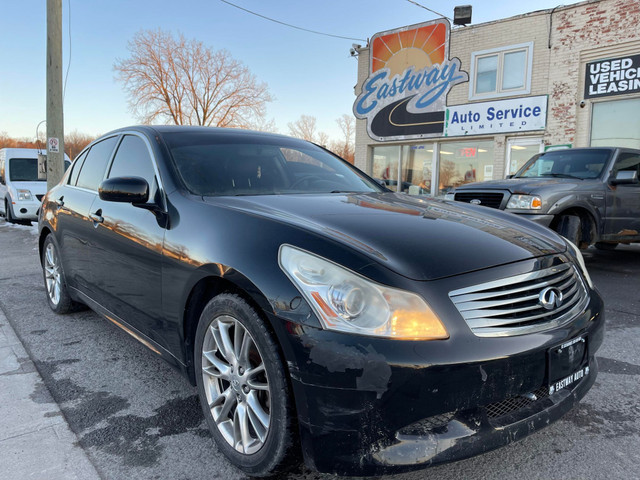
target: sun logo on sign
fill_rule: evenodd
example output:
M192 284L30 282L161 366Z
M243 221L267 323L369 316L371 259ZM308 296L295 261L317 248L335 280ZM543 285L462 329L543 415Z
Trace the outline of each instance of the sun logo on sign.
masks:
M402 74L410 65L418 69L441 63L445 60L447 36L447 28L443 22L430 25L392 33L375 37L372 42L372 52L371 73L386 67L390 70L390 77Z

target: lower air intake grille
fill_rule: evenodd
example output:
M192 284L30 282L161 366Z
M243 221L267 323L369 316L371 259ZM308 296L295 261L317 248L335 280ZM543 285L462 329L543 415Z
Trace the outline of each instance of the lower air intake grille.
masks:
M469 203L474 202L472 203L495 208L500 208L504 195L503 193L481 192L463 192L454 193L454 200Z
M535 399L526 398L523 396L512 397L505 400L488 405L485 407L489 418L494 419L507 415L530 405L542 398L548 397L548 387L541 387L537 390L531 393L537 398Z
M563 325L582 312L588 303L589 297L580 275L572 264L562 263L551 267L527 273L480 284L450 292L448 295L474 334L481 337L499 337L520 335L543 331Z

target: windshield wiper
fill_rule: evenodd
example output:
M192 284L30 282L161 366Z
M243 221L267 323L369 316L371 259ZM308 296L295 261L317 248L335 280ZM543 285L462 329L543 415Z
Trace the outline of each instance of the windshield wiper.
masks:
M556 178L570 178L584 180L584 178L579 177L568 174L556 173L546 173L539 175L542 176L550 176Z

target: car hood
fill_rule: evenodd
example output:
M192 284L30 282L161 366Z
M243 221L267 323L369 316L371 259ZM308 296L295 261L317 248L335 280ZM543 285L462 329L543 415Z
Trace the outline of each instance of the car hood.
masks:
M546 189L551 189L554 191L572 190L587 183L592 183L592 181L567 178L515 178L511 179L507 179L470 183L455 188L456 192L460 191L475 190L507 190L513 193L527 194Z
M270 195L246 197L209 197L204 200L222 207L240 210L246 213L297 226L350 246L397 273L416 280L430 280L563 251L566 247L558 236L549 230L514 215L483 207L392 193L372 193L368 194L284 195ZM329 256L329 252L314 252L320 255Z

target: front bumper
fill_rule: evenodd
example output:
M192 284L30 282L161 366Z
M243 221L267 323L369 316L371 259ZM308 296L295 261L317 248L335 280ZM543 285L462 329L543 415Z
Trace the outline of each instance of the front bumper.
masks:
M597 372L595 353L602 342L604 331L603 303L598 294L593 291L587 309L566 327L538 334L499 339L467 338L437 342L404 342L342 334L294 324L274 316L271 320L283 327L278 333L288 337L283 346L288 362L298 415L303 453L308 466L322 472L350 475L376 475L399 472L470 457L518 440L560 418L582 398L594 383ZM578 336L587 336L589 374L554 394L548 395L547 353L552 346ZM547 394L496 417L501 407L517 401L521 396L535 391Z
M12 203L11 207L13 215L16 219L31 220L36 221L38 220L39 211L41 206L41 202L37 201L21 201L21 202Z

